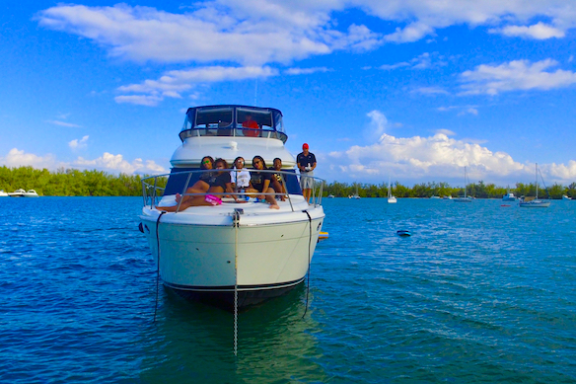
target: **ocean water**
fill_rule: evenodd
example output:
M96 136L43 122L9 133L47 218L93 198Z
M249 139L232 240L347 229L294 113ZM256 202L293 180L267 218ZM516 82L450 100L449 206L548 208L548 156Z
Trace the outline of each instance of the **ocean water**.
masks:
M467 205L443 200L403 199L389 206L384 199L325 199L325 229L331 238L319 244L312 262L308 309L305 317L307 288L303 285L288 294L239 315L237 358L233 352L233 314L182 299L167 289L160 287L156 323L154 319L156 300L156 271L144 237L137 229L142 198L45 198L0 200L0 383L430 383L575 383L576 375L576 202L554 201L549 209L521 209L514 205L502 208L499 200L479 200ZM411 229L412 236L404 239L395 235L398 229Z

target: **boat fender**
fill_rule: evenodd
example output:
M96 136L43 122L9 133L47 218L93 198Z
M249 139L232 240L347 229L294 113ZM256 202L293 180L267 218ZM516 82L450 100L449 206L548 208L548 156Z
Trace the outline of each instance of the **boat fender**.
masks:
M143 224L141 223L143 222L139 223L138 228L141 233L144 233Z

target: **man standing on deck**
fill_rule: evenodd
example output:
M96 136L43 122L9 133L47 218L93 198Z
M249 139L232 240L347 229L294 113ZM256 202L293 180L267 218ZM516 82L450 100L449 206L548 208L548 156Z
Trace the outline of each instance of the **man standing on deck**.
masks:
M313 177L313 171L316 167L317 164L315 156L313 153L309 152L309 145L305 142L302 147L303 152L297 155L297 165L300 172L301 176L310 176L308 177L301 177L301 185L303 193L304 198L308 203L310 199L314 181L312 177Z

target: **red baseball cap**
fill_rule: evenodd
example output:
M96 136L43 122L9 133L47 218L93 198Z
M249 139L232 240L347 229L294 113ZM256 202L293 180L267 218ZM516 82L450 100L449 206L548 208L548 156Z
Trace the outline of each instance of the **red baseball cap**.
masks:
M306 143L304 143L302 147L304 149L308 149L309 147L310 146Z

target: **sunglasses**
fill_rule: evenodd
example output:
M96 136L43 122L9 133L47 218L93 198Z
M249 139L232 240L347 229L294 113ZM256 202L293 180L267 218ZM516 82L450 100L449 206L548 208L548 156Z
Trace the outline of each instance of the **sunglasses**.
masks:
M237 160L237 163L244 163L244 160Z
M212 162L209 160L205 160L201 163L205 164L209 164Z

